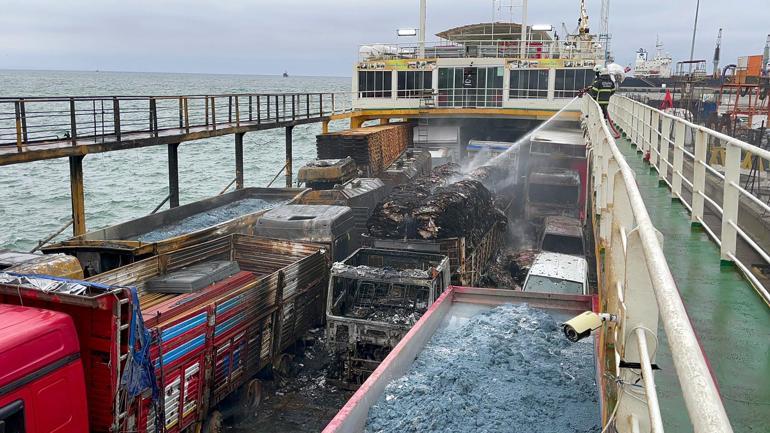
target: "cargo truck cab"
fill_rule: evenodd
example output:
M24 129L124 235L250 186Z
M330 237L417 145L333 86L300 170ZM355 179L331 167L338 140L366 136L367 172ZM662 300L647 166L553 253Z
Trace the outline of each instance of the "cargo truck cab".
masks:
M13 433L88 432L88 414L83 366L81 362L78 338L73 321L67 314L35 308L0 304L0 433Z

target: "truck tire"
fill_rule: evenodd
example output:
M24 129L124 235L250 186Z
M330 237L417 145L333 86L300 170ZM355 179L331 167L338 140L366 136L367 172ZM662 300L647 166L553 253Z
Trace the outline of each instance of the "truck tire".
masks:
M243 411L251 415L260 405L262 396L262 384L260 380L256 379L252 379L242 386L239 403Z
M205 421L202 433L222 433L224 430L223 424L224 418L221 412L214 410L209 415Z
M291 377L293 373L293 357L287 353L283 353L276 359L274 367L275 370L281 377L286 378Z

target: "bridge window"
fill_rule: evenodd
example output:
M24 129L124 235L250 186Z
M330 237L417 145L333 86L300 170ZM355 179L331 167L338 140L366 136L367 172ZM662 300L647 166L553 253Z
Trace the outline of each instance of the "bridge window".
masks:
M398 98L419 98L427 91L432 90L432 72L428 71L398 71Z
M392 75L391 71L358 71L358 94L359 98L390 98L392 94Z
M544 69L523 69L519 70L512 70L510 73L510 87L509 98L516 99L522 99L547 98L548 94L548 85L549 71Z
M555 98L571 98L577 96L580 90L591 85L595 77L595 72L591 69L557 69L555 77Z
M461 68L439 68L439 80L438 87L439 95L438 106L467 107L502 107L503 85L503 67L469 67Z

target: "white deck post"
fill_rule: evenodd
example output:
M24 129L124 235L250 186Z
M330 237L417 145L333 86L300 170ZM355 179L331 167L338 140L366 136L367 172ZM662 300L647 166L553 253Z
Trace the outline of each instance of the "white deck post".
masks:
M685 137L685 130L686 126L683 122L677 121L675 127L674 154L672 180L672 195L674 198L681 199L681 191L682 179L681 175L683 170L683 152Z
M652 167L655 167L659 172L659 164L658 157L660 150L660 128L659 124L660 116L658 112L659 111L651 110L651 126L650 130L651 154L650 162Z
M651 114L647 107L642 106L642 142L640 148L641 152L647 152L650 148L650 127L646 125L648 125L650 121L650 116Z
M693 185L691 222L698 223L702 220L704 209L704 198L701 193L705 194L705 188L706 168L704 164L706 164L707 146L707 136L705 132L697 129L695 139L695 149L693 167Z
M634 137L633 141L637 148L643 145L639 141L642 135L642 106L634 102Z
M659 164L659 175L660 179L667 181L669 156L669 144L672 119L668 117L664 117L662 123L661 131L660 150L661 153L660 158L663 162Z
M736 255L737 232L733 224L738 225L738 219L739 191L736 186L740 181L741 148L727 142L725 169L725 174L723 200L723 208L721 238L721 259L727 261L734 261L730 256Z

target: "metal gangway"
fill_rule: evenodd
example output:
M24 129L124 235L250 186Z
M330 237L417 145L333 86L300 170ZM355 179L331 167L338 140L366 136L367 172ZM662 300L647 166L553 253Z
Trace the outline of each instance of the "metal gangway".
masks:
M598 245L605 253L599 295L602 309L619 317L617 325L609 327L602 337L609 376L601 379L610 397L604 424L622 432L692 431L700 433L765 430L770 424L767 408L770 385L767 347L770 340L770 317L766 280L759 271L770 263L765 245L770 239L760 220L770 209L762 196L745 188L746 166L770 159L769 152L623 97L614 96L610 105L610 115L625 137L615 140L595 100L583 98L583 121L589 153L595 231ZM710 164L706 156L723 154L722 165Z
M242 134L247 132L319 122L327 122L336 115L351 112L350 95L343 93L242 93L234 94L127 96L0 97L0 165L142 147L164 144L173 144L231 134Z

